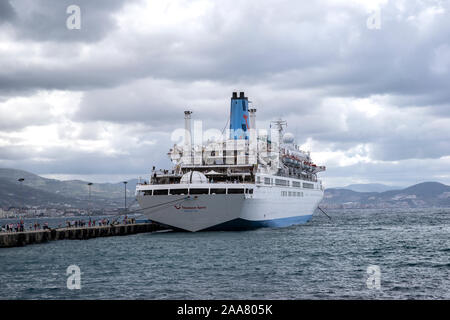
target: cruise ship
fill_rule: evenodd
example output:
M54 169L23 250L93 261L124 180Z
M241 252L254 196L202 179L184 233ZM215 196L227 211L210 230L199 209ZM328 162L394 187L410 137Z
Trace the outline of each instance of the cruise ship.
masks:
M136 196L142 212L150 220L180 230L195 232L206 230L245 230L266 227L283 227L305 223L309 220L322 199L324 190L322 183L317 177L318 172L325 171L325 166L319 166L313 163L309 152L304 151L297 145L293 135L284 131L288 123L280 119L270 122L270 130L256 129L256 109L243 92L232 92L228 130L191 131L192 111L184 111L184 128L180 143L173 145L168 154L173 163L173 169L157 170L154 166L149 181L139 182L136 188Z

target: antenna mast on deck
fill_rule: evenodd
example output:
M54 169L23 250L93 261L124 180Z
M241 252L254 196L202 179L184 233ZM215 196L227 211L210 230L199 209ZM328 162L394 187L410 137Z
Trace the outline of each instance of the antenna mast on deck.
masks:
M282 137L282 134L284 127L287 127L287 121L285 120L279 119L277 120L271 121L271 126L273 123L275 127L279 132L279 136Z

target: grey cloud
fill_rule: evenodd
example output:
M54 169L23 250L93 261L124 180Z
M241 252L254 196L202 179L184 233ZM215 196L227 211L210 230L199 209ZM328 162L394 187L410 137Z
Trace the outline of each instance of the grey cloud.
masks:
M119 123L141 122L149 125L155 130L171 130L184 126L183 117L183 110L194 110L193 119L204 121L205 128L221 128L225 125L229 110L229 105L232 89L215 84L201 83L181 84L169 81L150 79L143 79L116 88L93 90L87 92L81 103L80 107L73 119L79 121L107 121Z
M147 136L141 132L141 138L147 137L150 140L155 140L156 144L142 144L144 143L131 144L129 135L121 141L116 141L121 144L122 148L127 150L127 153L111 154L107 154L107 150L87 151L79 150L69 144L65 146L53 147L49 147L44 150L37 150L31 147L17 146L0 147L0 167L4 167L17 168L45 174L60 173L85 174L113 174L119 172L127 174L133 174L139 172L149 172L154 164L159 167L168 167L170 163L167 152L169 146L170 136L166 133L157 133L153 132Z
M288 130L294 132L302 143L311 137L326 150L347 152L358 144L370 145L369 157L383 161L428 158L438 159L450 153L448 122L450 115L450 57L447 53L450 29L449 3L436 1L405 1L403 10L398 9L396 1L390 1L381 8L382 25L380 30L367 30L366 23L369 13L360 8L345 4L330 4L326 0L305 4L289 1L229 1L213 2L206 14L197 18L195 26L165 27L151 33L125 34L115 29L111 13L120 13L125 1L87 1L79 3L84 16L81 33L74 33L65 28L65 9L70 1L11 1L17 16L6 24L12 25L17 41L40 42L43 62L33 55L16 57L0 52L0 94L12 96L30 94L35 90L46 89L80 90L84 92L81 104L71 120L88 124L78 139L96 139L100 136L96 128L104 122L133 126L144 124L148 131L169 131L183 126L182 111L188 108L194 110L194 119L202 119L207 127L224 128L228 114L231 91L245 91L258 109L257 120L262 125L279 116L289 119ZM167 134L158 147L125 146L129 156L107 156L59 149L69 157L49 164L23 161L22 165L47 173L129 172L150 167L143 160L165 153L170 145ZM324 104L325 99L336 97L359 98L381 95L390 111L403 110L394 116L390 112L369 118L357 112L343 116L339 108ZM353 168L332 168L330 174L357 174L371 176L369 169ZM423 11L439 4L446 10L429 21L420 21ZM382 171L391 167L380 165L370 168ZM83 55L86 44L91 52L88 56ZM137 133L138 139L151 139L145 135ZM422 113L415 112L415 107L421 107ZM155 162L165 163L161 158ZM96 164L106 162L104 167Z
M431 91L424 94L417 94L405 95L401 96L393 95L389 96L388 99L389 103L396 106L418 106L426 108L430 114L442 117L450 117L450 91Z
M53 123L56 119L50 112L51 106L44 103L38 103L33 105L17 103L8 107L2 106L0 101L0 133L7 132L17 131L32 125L36 126L45 125Z
M72 63L68 60L68 68L42 69L38 79L28 78L29 70L18 69L15 74L4 78L3 85L31 87L52 87L68 89L75 88L109 87L133 79L149 77L185 82L196 80L206 80L229 84L238 82L269 83L274 87L327 88L329 93L335 95L364 96L381 93L415 94L446 90L449 75L432 75L427 62L434 57L434 49L448 41L443 35L450 27L450 23L445 15L438 16L433 23L433 30L428 31L426 39L422 39L419 30L405 19L397 22L398 11L393 5L383 8L383 28L377 31L369 30L365 27L366 12L348 7L329 7L323 1L306 9L302 6L284 2L275 7L254 5L250 2L243 2L239 8L234 3L216 4L206 17L201 17L202 27L195 31L163 29L157 34L118 38L112 50L127 54L129 58L93 56L95 60ZM417 5L412 5L411 14L420 9ZM432 32L439 27L441 32Z
M8 0L5 0L0 2L0 25L5 22L13 20L15 16L15 12L13 8Z
M79 0L74 2L73 0L10 0L11 4L14 8L17 18L12 22L16 35L20 38L42 41L56 41L61 42L72 41L89 42L98 41L106 35L114 30L116 26L112 14L121 8L128 1L120 0ZM66 12L67 7L74 4L81 8L81 30L69 30L66 26L66 21L69 16Z
M267 128L270 121L280 117L288 120L288 129L298 137L299 143L303 143L310 137L326 145L332 151L345 151L359 144L367 144L371 146L370 156L377 160L398 160L410 158L437 158L447 155L450 149L450 137L447 128L450 124L450 120L437 121L432 115L412 109L391 107L371 118L360 112L343 112L342 107L325 104L321 97L327 94L321 91L276 90L255 86L251 86L245 90L257 109L257 121L260 128ZM114 89L93 90L87 93L75 117L79 121L110 121L120 123L145 123L151 126L153 130L164 129L169 131L183 126L183 110L189 109L194 110L194 120L202 120L205 127L222 129L228 116L229 108L229 96L231 89L217 85L210 91L204 87L188 84L183 88L174 88L175 84L170 82L147 79Z
M357 164L343 167L337 167L327 168L326 174L323 175L326 184L326 180L335 181L351 181L374 182L390 184L394 181L399 185L407 186L426 181L437 181L448 184L449 182L448 178L444 178L450 176L450 159L443 159L406 160L395 163L390 162Z
M345 121L347 130L338 129L334 130L324 130L316 134L313 132L311 136L319 141L331 143L333 150L345 151L354 146L362 143L370 145L372 151L368 154L373 160L391 161L395 161L414 158L418 159L429 158L439 158L448 155L450 150L450 131L447 129L450 125L450 119L445 119L438 121L432 117L420 115L421 114L410 115L408 109L403 109L401 114L396 115L396 117L390 118L389 114L385 116L381 114L373 118L367 118L363 116L349 115Z

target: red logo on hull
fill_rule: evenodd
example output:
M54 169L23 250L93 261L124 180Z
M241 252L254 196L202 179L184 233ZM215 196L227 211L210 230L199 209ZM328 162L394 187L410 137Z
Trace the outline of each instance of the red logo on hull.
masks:
M205 206L190 206L192 207L178 205L174 205L174 208L178 210L180 209L189 210L203 210L208 208Z

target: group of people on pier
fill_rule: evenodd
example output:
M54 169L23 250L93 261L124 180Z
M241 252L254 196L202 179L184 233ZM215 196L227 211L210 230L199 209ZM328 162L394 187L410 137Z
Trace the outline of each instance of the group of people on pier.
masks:
M1 225L0 232L18 232L44 230L49 229L48 224L48 222L44 223L41 227L41 224L37 222L33 223L31 223L27 229L23 220L20 220L20 221L16 223L12 223Z
M116 225L123 224L132 224L136 223L135 218L128 218L126 215L121 222L119 218L117 218L110 220L105 218L98 220L89 218L88 222L82 219L77 220L67 221L64 227L69 228L88 227ZM9 233L14 232L19 232L43 230L49 229L48 221L42 225L38 222L30 223L27 229L24 222L25 221L21 220L16 223L10 223L1 225L0 232L5 232ZM64 226L60 223L57 228L61 228Z

